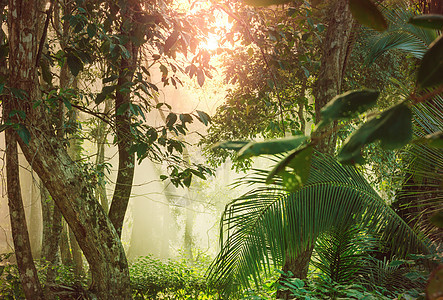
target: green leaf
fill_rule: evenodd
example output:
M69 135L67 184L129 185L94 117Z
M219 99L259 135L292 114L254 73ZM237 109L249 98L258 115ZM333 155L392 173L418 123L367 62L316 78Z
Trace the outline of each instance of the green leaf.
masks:
M169 113L166 119L166 126L170 128L171 127L173 126L177 119L177 115L176 114L171 112L172 113Z
M383 31L387 29L387 23L384 17L377 7L372 1L368 0L349 0L349 6L352 13L355 19L361 24L379 31Z
M169 177L165 175L160 175L160 179L163 181L167 179Z
M187 187L189 187L191 184L192 177L192 173L190 173L184 177L183 180L183 184Z
M22 140L28 145L31 137L31 135L27 128L22 124L19 124L17 128L14 128L17 133Z
M365 123L355 132L348 138L338 156L339 161L343 163L358 163L360 164L364 162L361 152L364 145L380 140L382 148L387 149L394 149L399 148L407 144L410 140L412 136L412 114L407 104L401 103L387 110Z
M430 217L430 222L436 226L440 228L443 228L443 210L441 210L432 215L431 219Z
M175 30L174 30L170 36L169 36L165 42L164 49L164 53L167 53L175 44L176 43L179 36L179 32Z
M0 94L2 94L4 89L5 83L1 83L0 86Z
M197 119L201 122L206 126L211 122L211 120L210 116L206 113L202 111L198 110L196 110L196 111L198 115Z
M95 103L98 104L99 104L105 100L107 96L114 92L116 88L116 86L114 85L110 86L105 86L102 88L102 92L98 94L95 100Z
M246 145L239 151L238 155L238 159L243 159L264 154L276 154L289 151L299 147L307 140L306 136L301 135L297 136L288 138L278 139L269 140L261 142L251 142Z
M288 166L294 169L294 172L300 176L301 181L302 185L307 179L309 174L309 170L311 163L313 151L313 147L310 145L298 149L294 149L270 171L269 175L266 179L266 183L269 184L273 182L275 176L284 172L286 167Z
M230 150L239 151L246 145L250 142L246 141L224 141L226 142L222 142L216 143L213 147L212 145L212 149L217 149L217 148Z
M14 96L14 97L18 99L23 100L27 97L28 97L28 95L26 91L21 89L18 89L10 87L10 91Z
M83 70L83 63L80 58L79 58L74 54L72 52L68 52L67 55L67 63L70 70L73 76L77 76L79 73L79 72Z
M93 38L96 35L97 31L97 26L94 24L88 24L87 29L87 33L89 37L89 38Z
M442 130L426 136L425 137L426 141L427 140L429 146L435 147L438 148L443 148L443 130Z
M427 51L424 55L419 68L417 76L417 82L421 89L422 88L432 87L443 83L443 34L432 43Z
M337 96L330 101L326 106L321 109L322 122L320 123L325 125L332 121L344 118L354 117L363 112L367 110L375 105L380 92L373 90L366 89L362 90L349 91L343 94Z
M127 102L122 104L117 108L116 112L116 115L123 115L129 108L130 103Z
M443 29L443 15L433 14L427 14L425 15L415 16L409 19L409 23L420 27L441 30Z

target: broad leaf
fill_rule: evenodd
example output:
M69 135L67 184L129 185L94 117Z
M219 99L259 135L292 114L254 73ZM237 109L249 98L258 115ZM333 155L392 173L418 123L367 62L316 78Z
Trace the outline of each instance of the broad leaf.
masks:
M367 90L361 90L349 91L343 94L337 96L330 101L326 106L321 109L322 120L321 124L325 125L329 122L344 118L354 117L363 112L367 110L376 104L377 99L379 95L378 91L366 89Z
M284 172L285 168L288 166L294 169L294 173L299 174L301 181L301 185L307 180L309 173L313 151L313 147L309 145L300 149L296 149L292 151L282 160L273 168L266 179L267 184L273 183L275 176Z
M206 113L202 111L198 110L196 110L196 111L198 115L198 117L197 117L199 121L203 123L203 124L207 126L211 120L210 116Z
M173 126L177 119L177 115L176 114L171 112L172 113L169 113L166 119L166 126L170 128L171 127Z
M431 219L430 217L430 222L436 226L440 228L443 228L443 210L441 210L432 215Z
M83 70L83 63L80 58L75 55L74 53L70 52L68 52L67 55L67 63L70 70L73 76L76 76L80 73L79 72Z
M364 145L380 140L381 142L381 146L386 149L394 149L399 148L408 143L412 136L412 132L411 111L407 105L403 103L401 103L385 111L380 115L373 118L364 124L348 138L338 156L341 163L363 163L364 161L361 152Z
M288 138L278 139L269 140L261 142L251 142L242 148L238 154L238 159L243 159L248 158L253 156L257 156L265 154L276 154L290 151L300 146L307 140L306 136L301 135L301 136L292 137Z
M217 148L230 150L239 151L246 145L250 142L247 141L224 141L226 142L221 142L216 144L211 148L216 149L218 149Z
M116 86L114 85L112 86L105 86L102 88L102 92L98 94L95 100L95 103L98 104L99 104L105 100L107 96L114 92L116 88Z
M17 128L14 128L17 133L21 139L26 143L24 144L29 144L29 141L31 137L31 135L27 128L24 125L20 124L19 124Z
M442 30L443 28L443 15L433 14L426 14L428 15L413 16L409 21L409 23L420 27L434 29L438 30Z
M164 49L164 53L167 53L175 44L176 43L179 36L179 32L174 30L170 36L169 36L165 42Z
M442 35L434 41L430 46L429 50L424 55L418 71L417 78L418 85L422 88L432 87L443 83L443 35Z
M383 31L388 28L387 23L384 17L377 7L372 1L368 0L349 0L349 6L352 13L355 19L361 24L379 31Z

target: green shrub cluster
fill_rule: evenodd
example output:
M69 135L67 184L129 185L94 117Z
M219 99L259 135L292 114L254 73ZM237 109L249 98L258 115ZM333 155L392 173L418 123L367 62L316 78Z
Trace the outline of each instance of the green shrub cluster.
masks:
M200 299L200 300L217 298L217 291L211 287L205 277L206 267L201 264L191 264L186 262L186 260L172 260L174 259L162 260L150 256L139 257L129 268L133 295L135 299Z

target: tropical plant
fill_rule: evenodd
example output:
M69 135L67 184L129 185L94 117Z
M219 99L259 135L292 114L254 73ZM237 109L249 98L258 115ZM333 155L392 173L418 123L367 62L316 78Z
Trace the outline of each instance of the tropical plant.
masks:
M369 50L366 59L368 63L372 63L379 57L389 50L398 49L418 59L422 59L429 46L438 36L437 31L432 29L419 27L407 22L417 15L413 10L400 6L392 10L385 9L384 14L389 23L389 28L385 31L380 33L373 31L367 32L368 35L367 46Z
M261 278L261 270L268 274L275 268L281 268L288 256L293 258L304 249L314 246L316 240L331 229L344 230L353 224L359 224L368 231L379 234L379 238L391 246L391 250L401 256L411 252L425 252L429 251L424 239L416 234L380 197L354 167L344 166L329 156L317 153L313 157L309 177L304 186L294 193L288 193L283 190L281 178L276 179L275 186L264 186L267 172L263 170L256 170L251 177L247 177L241 182L258 186L239 198L232 201L226 208L221 221L221 250L210 269L210 279L222 287L226 294L236 292L242 287L248 287L250 277L258 284Z

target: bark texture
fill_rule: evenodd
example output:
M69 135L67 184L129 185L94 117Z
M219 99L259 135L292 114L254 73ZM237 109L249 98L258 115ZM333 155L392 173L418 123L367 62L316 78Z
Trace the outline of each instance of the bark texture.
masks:
M17 109L26 113L26 118L23 124L30 133L29 143L19 140L20 145L26 158L43 182L75 235L78 242L89 263L92 275L92 284L89 290L99 299L131 299L131 294L128 267L124 251L118 236L112 224L100 205L93 196L93 187L81 169L72 161L63 145L56 136L49 120L48 112L41 106L34 107L37 96L37 87L38 81L36 69L37 39L39 11L37 5L37 1L10 0L9 5L8 17L10 68L10 87L26 91L26 96L17 103Z
M320 111L330 100L341 92L341 86L345 72L347 59L350 54L350 39L353 27L354 21L349 8L347 0L336 0L329 2L326 11L326 23L328 27L326 33L322 46L322 52L321 65L318 77L313 89L313 94L315 98L315 113L317 124L320 120ZM297 277L302 279L306 278L313 249L311 246L302 251L297 257L286 257L283 269L285 272L290 271ZM319 152L334 154L336 143L336 135L332 127L316 132L313 138L317 143L316 148ZM280 291L277 298L289 299L289 293Z
M15 132L11 129L7 129L5 133L6 147L6 162L7 184L7 190L9 211L14 248L20 279L24 293L27 299L43 299L43 291L39 281L33 259L26 221L24 208L22 200L19 176L19 168L17 144ZM8 109L5 109L5 115L8 115Z
M129 107L131 101L129 92L119 90L131 82L133 77L137 63L139 47L130 37L124 46L132 56L128 58L122 58L120 62L118 85L116 94L115 109L117 112L123 106L127 107L115 116L116 126L116 135L119 157L119 164L116 184L109 212L109 216L117 232L121 236L122 227L132 188L135 165L135 155L129 151L132 144L131 123L131 113ZM132 23L130 30L122 27L121 34L131 37L137 29L137 14L140 14L141 10L137 0L127 1L127 3L121 7L122 23Z
M341 92L341 87L345 71L347 59L350 50L349 43L354 21L349 8L347 0L336 0L330 2L327 11L327 29L325 38L322 45L322 54L320 71L316 82L313 89L313 94L315 98L315 115L317 124L320 120L320 111L330 100ZM333 154L335 149L336 141L336 136L330 127L320 132L313 138L317 138L317 148L320 152Z

